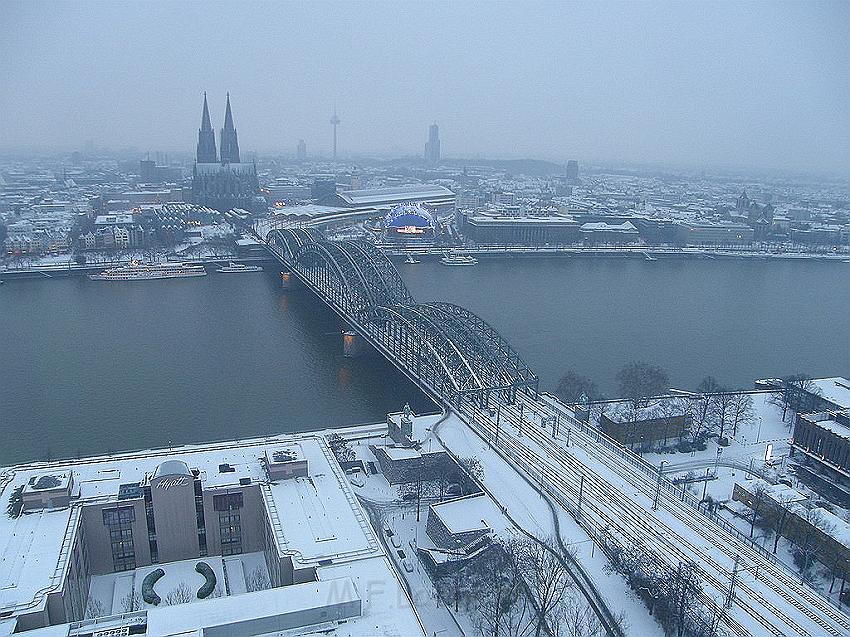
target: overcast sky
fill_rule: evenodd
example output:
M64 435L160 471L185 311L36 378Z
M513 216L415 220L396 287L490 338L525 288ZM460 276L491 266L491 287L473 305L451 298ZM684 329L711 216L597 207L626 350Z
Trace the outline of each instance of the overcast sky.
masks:
M0 147L82 146L87 138L102 146L171 151L195 149L203 92L208 90L214 128L222 126L225 94L229 89L242 149L293 152L298 139L306 139L309 153L328 153L332 143L330 118L337 105L341 152L422 153L429 123L439 123L444 155L626 161L765 167L850 172L850 2L597 3L531 2L372 3L54 2L0 0Z

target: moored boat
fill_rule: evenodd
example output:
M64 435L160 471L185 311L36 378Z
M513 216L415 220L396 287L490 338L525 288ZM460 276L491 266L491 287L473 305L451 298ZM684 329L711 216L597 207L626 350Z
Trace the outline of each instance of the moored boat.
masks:
M216 272L221 273L229 273L252 272L259 272L264 270L261 266L251 265L247 265L233 262L229 262L228 266L224 266L217 269Z
M98 274L88 275L91 280L121 281L136 280L146 280L205 276L207 273L203 265L177 262L153 263L146 263L138 261L132 261L126 265L108 269Z
M470 266L475 265L479 262L477 259L469 255L463 255L455 253L446 253L440 260L441 264L449 266Z

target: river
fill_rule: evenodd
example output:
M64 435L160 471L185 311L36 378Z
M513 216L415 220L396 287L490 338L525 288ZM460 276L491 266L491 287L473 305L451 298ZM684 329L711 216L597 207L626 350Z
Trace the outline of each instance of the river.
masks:
M202 279L123 283L93 282L83 277L8 281L0 290L0 464L378 421L408 401L416 412L435 406L375 352L352 360L341 356L340 324L331 312L304 290L282 291L272 265L262 274L212 274ZM592 378L607 394L616 394L616 370L632 360L645 360L666 368L674 387L691 389L708 373L730 386L750 387L754 378L804 372L817 376L850 376L850 264L812 261L584 258L483 260L477 267L446 267L435 263L399 264L400 271L417 300L445 300L464 305L498 328L540 376L542 389L552 389L565 369L574 369Z

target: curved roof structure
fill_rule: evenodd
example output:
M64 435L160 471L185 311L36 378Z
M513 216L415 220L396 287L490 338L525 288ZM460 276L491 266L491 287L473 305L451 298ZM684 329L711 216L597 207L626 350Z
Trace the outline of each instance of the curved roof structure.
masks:
M191 473L186 463L181 460L165 460L157 466L154 474L154 478L171 475L191 476Z
M386 228L402 228L406 227L425 228L431 228L436 229L437 223L433 215L425 206L415 203L403 203L395 206L387 213L384 219L384 224Z

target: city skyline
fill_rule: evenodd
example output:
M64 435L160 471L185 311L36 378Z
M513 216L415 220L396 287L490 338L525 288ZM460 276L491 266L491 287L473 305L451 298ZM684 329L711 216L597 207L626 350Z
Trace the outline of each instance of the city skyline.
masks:
M850 95L850 51L841 32L850 15L847 5L829 3L811 11L804 5L670 5L662 3L596 5L535 3L527 11L508 5L415 5L365 4L355 11L343 5L251 5L232 16L215 3L207 16L172 5L118 7L94 4L84 17L62 5L10 3L1 46L0 76L17 89L0 95L2 148L80 148L89 138L102 147L131 147L169 152L186 150L195 145L186 123L197 121L196 106L204 90L217 97L210 107L220 113L220 98L228 89L239 98L242 135L253 142L245 149L266 153L289 151L304 138L318 157L332 155L332 130L327 124L335 103L345 124L339 131L339 154L422 155L422 126L437 120L444 132L443 157L536 157L562 162L568 159L761 168L836 173L847 171L850 129L845 106ZM251 43L239 57L200 41L225 18L233 39ZM67 39L63 36L94 21L115 27L92 38ZM440 34L440 46L408 46L425 32ZM306 52L318 41L325 43L322 60ZM489 24L485 34L459 25ZM364 21L375 25L351 40ZM270 68L283 82L266 82ZM23 65L27 52L39 54Z

